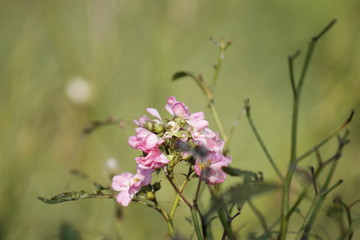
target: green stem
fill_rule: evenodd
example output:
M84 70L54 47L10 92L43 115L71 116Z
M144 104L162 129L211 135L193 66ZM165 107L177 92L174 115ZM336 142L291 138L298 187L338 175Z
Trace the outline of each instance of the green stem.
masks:
M318 150L321 147L334 137L350 123L354 115L355 111L353 109L345 122L341 124L338 128L327 137L321 141L316 145L309 150L304 153L296 159L296 163L300 163L299 162L307 157Z
M133 201L151 208L155 210L161 214L161 215L164 219L167 225L168 229L168 234L171 238L175 237L175 231L174 233L173 223L171 219L168 215L159 205L155 204L154 205L144 201L137 199L136 200L135 198L131 200Z
M223 39L219 39L221 40L219 42L213 41L213 42L219 49L219 55L217 63L215 66L215 70L212 82L211 88L214 93L216 85L218 78L223 60L225 57L225 53L227 48L230 46L231 42L224 43ZM212 40L211 38L210 40Z
M209 100L209 107L216 124L222 138L225 142L225 146L226 144L227 146L228 138L226 134L222 124L219 117L217 110L215 106L215 104L213 100ZM224 151L226 150L225 148Z
M252 119L250 111L251 109L249 102L249 100L247 100L246 99L245 104L246 115L251 128L254 134L262 149L271 165L274 170L278 176L281 180L284 180L284 178L281 173L281 172L277 166L271 155L266 147L266 146L257 130L257 129Z
M306 216L304 221L297 235L296 240L306 240L308 237L311 228L314 222L323 202L325 199L328 193L335 189L337 187L342 183L342 180L339 180L338 182L331 187L325 191L321 192L321 193L316 195L313 201L309 211Z
M264 234L267 239L271 240L272 238L271 232L267 225L264 215L260 212L252 202L249 198L248 203L250 207L258 218L262 227L264 231Z
M172 177L168 176L170 175L168 174L166 169L164 169L165 175L171 185L181 200L190 208L192 208L192 206L188 200L184 197L182 193L177 187L174 182L173 183Z
M179 194L176 191L176 195L170 212L169 217L171 219L173 219L177 208L179 205L180 199L181 199ZM179 188L179 191L182 192L189 180L188 179L187 177Z
M192 206L191 209L190 207L193 222L195 230L198 240L202 240L204 239L203 236L201 229L201 224L200 226L199 220L197 214L197 210L196 208Z
M281 213L281 222L280 233L278 239L281 240L285 240L287 234L289 222L290 214L289 216L290 194L290 188L293 175L296 168L297 161L297 142L298 120L299 112L300 98L305 79L306 74L308 70L313 54L317 41L335 24L336 20L333 20L317 35L310 40L307 51L298 83L296 84L294 80L293 71L293 65L289 63L290 80L293 87L293 106L291 132L290 155L290 162L283 186L282 208Z

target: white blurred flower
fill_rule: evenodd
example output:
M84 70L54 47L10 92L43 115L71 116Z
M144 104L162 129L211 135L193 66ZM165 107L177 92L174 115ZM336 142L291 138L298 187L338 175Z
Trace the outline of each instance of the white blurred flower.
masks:
M71 80L67 83L65 91L67 95L72 102L76 104L86 104L90 100L92 93L92 89L90 83L85 78L81 77L74 77L70 79Z
M108 159L105 164L106 171L111 174L115 172L116 173L119 169L118 162L114 157L113 159L112 157Z

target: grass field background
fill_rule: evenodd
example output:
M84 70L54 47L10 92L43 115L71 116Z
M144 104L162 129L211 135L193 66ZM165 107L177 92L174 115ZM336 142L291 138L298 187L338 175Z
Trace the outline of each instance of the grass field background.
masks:
M81 1L0 0L0 239L58 239L61 223L67 222L77 229L85 239L163 239L167 229L160 216L152 210L135 204L123 210L123 220L115 220L115 202L111 200L87 200L56 205L47 205L37 200L37 196L50 197L61 192L73 190L93 190L92 180L108 186L110 182L105 170L105 163L110 158L117 159L121 171L135 171L134 157L139 153L127 146L127 138L135 132L131 124L122 129L116 126L102 128L88 136L82 138L81 130L94 120L103 120L109 117L128 119L137 118L145 113L145 107L156 107L166 117L164 107L166 98L173 95L186 103L193 112L204 110L212 128L216 129L202 93L189 78L171 83L171 74L182 69L202 73L207 81L212 80L213 66L217 62L218 49L207 39L223 37L233 42L227 53L217 86L216 101L221 119L228 130L242 107L244 99L250 98L253 116L260 132L282 170L286 170L289 154L291 103L291 92L287 66L287 56L299 49L303 52L296 65L298 74L308 41L335 17L339 22L318 44L305 86L300 112L299 141L299 152L303 152L326 136L346 119L352 108L359 112L360 94L360 28L359 1L286 1L282 0L256 1L175 0L171 1ZM330 206L332 197L339 194L348 204L360 198L359 150L360 138L360 124L357 113L350 127L352 142L347 146L335 177L346 182L329 196L325 205ZM240 122L230 146L234 167L264 172L265 179L276 180L275 175L251 132L244 117ZM66 96L66 85L75 78L83 78L90 84L92 91L90 101L77 105ZM279 216L280 194L275 192L259 198L254 202L268 217L269 224ZM242 229L243 236L250 231L260 231L258 222L249 209L244 208L243 213L234 224ZM188 212L184 207L176 218L176 229L190 236L192 227L184 220ZM325 217L324 208L317 226L324 226L330 234L337 231L333 221ZM169 207L174 194L166 184L161 197ZM88 180L69 174L71 169L78 169L87 174ZM332 155L336 147L335 140L323 152L324 158ZM303 166L314 164L315 158L310 158ZM301 216L296 216L295 221L301 221ZM305 203L302 214L307 213ZM237 180L229 179L229 185Z

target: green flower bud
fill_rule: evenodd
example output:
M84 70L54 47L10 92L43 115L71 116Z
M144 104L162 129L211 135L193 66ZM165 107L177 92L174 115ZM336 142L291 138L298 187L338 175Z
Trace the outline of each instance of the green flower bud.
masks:
M185 126L186 125L186 121L184 119L177 117L174 119L174 123L175 122L181 127Z
M153 131L156 133L160 133L164 131L164 126L162 124L156 123L154 124L153 125Z
M153 130L153 123L149 121L147 122L146 123L144 127L148 130L151 131Z
M146 198L151 201L153 201L155 198L155 193L150 191L148 192L146 192Z

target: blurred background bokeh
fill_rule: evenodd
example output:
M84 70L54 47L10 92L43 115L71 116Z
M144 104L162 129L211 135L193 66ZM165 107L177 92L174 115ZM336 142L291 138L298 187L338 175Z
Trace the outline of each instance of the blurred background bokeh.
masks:
M146 107L156 107L165 116L164 104L167 97L174 95L189 106L192 111L204 111L214 129L214 124L202 93L190 79L171 82L171 75L180 69L202 73L208 82L213 76L213 64L217 61L218 49L207 39L223 37L233 42L227 53L216 89L216 101L222 121L228 130L241 109L245 98L251 99L253 117L264 139L282 170L286 169L289 155L291 96L286 57L301 48L302 54L296 65L298 73L309 39L334 18L339 21L319 43L305 84L303 101L300 109L299 152L303 152L327 135L346 119L352 108L359 112L360 94L360 2L356 0L340 1L319 0L315 1L256 0L252 1L181 0L167 1L63 0L59 1L23 0L0 0L0 239L58 239L61 224L65 222L77 229L85 239L163 239L167 230L160 215L151 209L135 204L123 210L123 220L115 219L115 203L111 200L86 200L55 205L47 205L37 200L37 196L50 197L61 192L73 190L93 191L92 181L108 186L110 182L105 166L110 157L117 160L120 172L135 171L134 158L138 153L127 146L127 138L134 133L133 125L104 127L84 137L81 130L94 120L103 120L110 117L126 119L136 118L144 114ZM326 204L330 206L332 197L339 195L348 203L360 198L359 119L357 114L350 126L352 142L347 146L335 177L346 182L328 197ZM263 172L267 180L277 180L275 175L251 132L244 117L240 122L230 146L234 167ZM280 196L275 192L269 196L260 197L253 202L268 216L269 224L277 219ZM251 231L260 231L258 221L247 207L234 223L236 228L242 228L242 236ZM184 207L176 219L176 229L188 236L191 226L185 219L188 212ZM163 196L164 205L169 206L174 193L165 185ZM329 157L335 150L337 141L333 141L323 154ZM330 233L334 222L326 218L319 225L326 225ZM88 178L71 175L73 169L81 170ZM314 164L314 158L309 158L303 166ZM326 216L323 210L319 217ZM228 185L235 182L230 178Z

